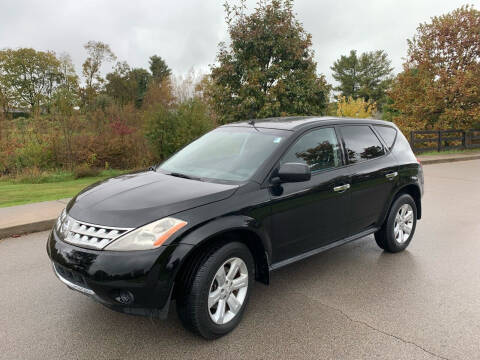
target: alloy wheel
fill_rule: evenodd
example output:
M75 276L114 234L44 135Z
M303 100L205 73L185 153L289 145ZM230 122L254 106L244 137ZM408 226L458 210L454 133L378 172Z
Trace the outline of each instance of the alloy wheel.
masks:
M412 206L409 204L403 204L399 209L395 218L394 227L394 237L396 242L401 244L407 241L411 233L413 228L414 218L414 214Z
M208 309L210 317L215 324L222 325L227 323L233 319L239 312L245 300L247 293L249 280L247 267L244 261L238 257L234 257L224 262L217 271L213 279L209 290L208 299Z

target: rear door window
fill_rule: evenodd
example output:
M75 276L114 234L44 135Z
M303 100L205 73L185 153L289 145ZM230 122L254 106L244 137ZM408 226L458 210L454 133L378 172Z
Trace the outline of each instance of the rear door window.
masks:
M385 142L388 148L391 149L395 141L397 133L396 129L393 128L388 126L375 126L375 128Z
M351 126L342 126L341 131L344 143L347 158L350 163L355 163L379 157L385 154L385 151L380 141L370 127L366 125L353 125Z

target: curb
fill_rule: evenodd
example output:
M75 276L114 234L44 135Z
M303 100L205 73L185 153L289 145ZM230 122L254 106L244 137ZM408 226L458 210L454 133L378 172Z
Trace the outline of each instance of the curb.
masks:
M52 219L35 222L19 225L11 227L4 228L0 228L0 239L8 238L9 237L22 235L30 233L44 231L52 229L56 221L56 218ZM457 157L436 159L424 160L420 160L422 165L426 165L444 163L456 162L461 161L476 160L480 159L480 155L475 155L471 156Z
M0 239L6 238L14 236L24 235L30 233L43 231L52 229L56 221L56 217L55 219L46 220L30 223L4 228L0 228Z
M419 159L422 165L445 163L456 162L461 161L476 160L480 159L480 155L474 155L472 156L457 157L447 158L435 159L425 160Z

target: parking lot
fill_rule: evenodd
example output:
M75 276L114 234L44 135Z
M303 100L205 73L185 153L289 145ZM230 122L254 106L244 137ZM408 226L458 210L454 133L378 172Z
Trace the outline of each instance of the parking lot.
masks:
M423 219L418 223L415 237L407 251L397 254L382 253L370 236L284 268L273 273L270 286L256 285L243 321L233 333L212 343L190 334L183 329L172 307L167 321L132 316L116 313L69 289L55 278L45 251L46 231L0 241L0 359L252 359L324 359L480 359L480 160L424 166L426 193L423 199Z

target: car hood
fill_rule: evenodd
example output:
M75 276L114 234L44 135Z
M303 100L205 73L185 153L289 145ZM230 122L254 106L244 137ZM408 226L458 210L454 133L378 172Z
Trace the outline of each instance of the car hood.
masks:
M123 175L94 184L86 188L70 201L67 207L68 214L76 220L94 224L116 227L137 227L167 216L189 209L225 199L233 194L238 187L238 185L212 183L176 177L152 171L147 171Z

